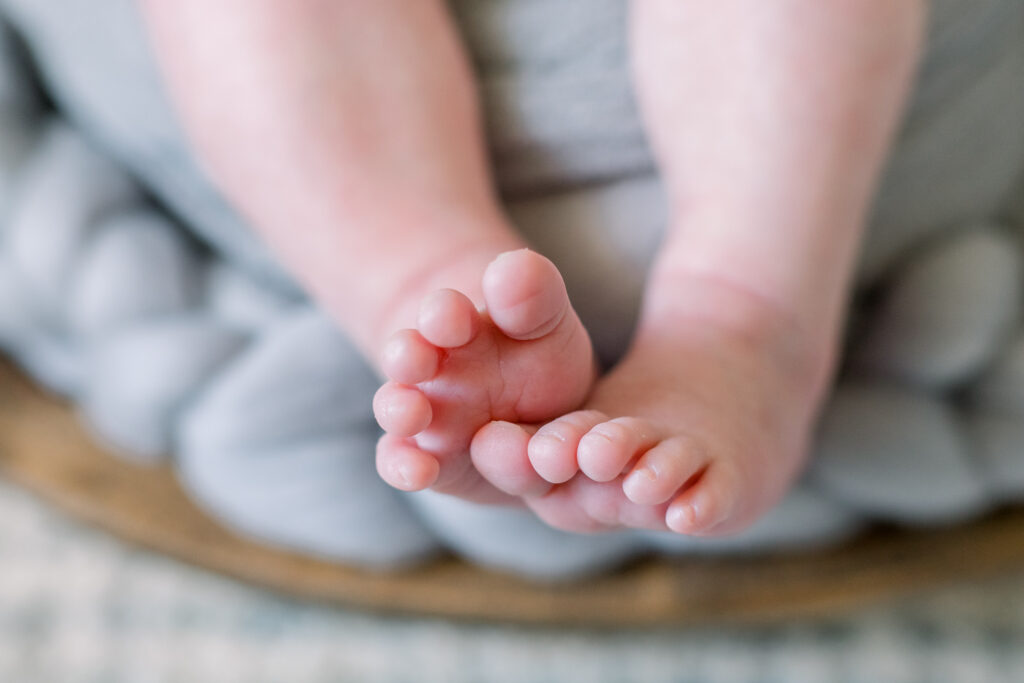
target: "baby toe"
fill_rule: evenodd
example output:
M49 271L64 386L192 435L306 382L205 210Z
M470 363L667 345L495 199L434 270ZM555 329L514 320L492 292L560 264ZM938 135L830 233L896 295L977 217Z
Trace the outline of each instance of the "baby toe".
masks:
M704 535L727 523L736 507L738 492L732 477L728 473L728 468L716 463L709 466L694 483L673 499L666 512L665 522L671 530L688 535Z
M607 416L597 411L575 411L542 426L530 440L528 447L528 457L535 471L545 480L552 483L563 483L572 478L578 472L577 453L579 442L583 435L596 425L607 420Z
M570 309L569 299L564 282L556 266L544 256L526 249L502 253L489 265L484 274L482 286L489 316L496 326L512 339L531 340L544 336L556 328Z
M471 459L478 472L497 489L514 496L539 496L548 492L552 485L540 477L532 467L527 454L527 448L531 433L522 427L508 422L495 421L486 425L475 433L470 447Z
M593 481L604 482L611 481L620 475L631 460L658 442L654 428L645 420L628 417L624 417L597 424L580 439L577 454L579 469Z
M376 393L373 400L373 410L377 421L383 430L389 434L399 437L407 437L415 435L427 428L432 420L432 409L428 398L416 388L389 382L381 387Z
M386 342L381 357L382 370L393 381L404 384L416 384L432 379L436 374L440 363L438 348L429 342L416 330L405 329L397 332Z
M436 480L440 470L438 462L434 456L419 449L402 439L386 434L378 442L376 452L376 465L379 476L388 484L398 489L406 491L418 491L430 487Z
M424 339L430 343L443 348L456 348L468 344L476 335L480 327L480 314L470 299L460 292L449 289L440 289L425 297L419 312L417 327Z
M642 455L630 473L623 481L623 491L630 500L640 505L656 505L668 501L690 482L694 481L707 466L708 462L706 452L695 440L686 437L678 436L660 442Z

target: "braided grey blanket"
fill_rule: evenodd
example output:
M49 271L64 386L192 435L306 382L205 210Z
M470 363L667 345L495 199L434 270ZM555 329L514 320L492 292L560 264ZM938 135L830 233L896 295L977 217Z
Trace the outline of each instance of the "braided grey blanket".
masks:
M400 495L377 480L373 463L374 426L369 400L379 381L340 332L310 303L204 178L175 124L130 0L0 0L0 10L15 32L4 36L0 69L0 347L42 383L73 400L96 436L130 459L172 457L182 482L198 503L238 531L280 545L370 567L408 566L445 547L476 562L537 577L569 577L606 568L641 553L757 552L836 542L875 520L920 526L961 520L1024 497L1024 327L1020 318L1024 214L1024 0L935 1L928 53L877 202L859 270L844 372L821 421L813 463L791 495L742 536L709 540L640 532L581 537L551 530L519 509L481 507L433 494ZM630 92L624 47L624 0L465 0L453 3L481 76L494 163L508 210L534 247L556 261L604 362L614 362L628 341L647 265L660 236L664 215L662 196ZM54 110L44 107L13 35L24 41Z

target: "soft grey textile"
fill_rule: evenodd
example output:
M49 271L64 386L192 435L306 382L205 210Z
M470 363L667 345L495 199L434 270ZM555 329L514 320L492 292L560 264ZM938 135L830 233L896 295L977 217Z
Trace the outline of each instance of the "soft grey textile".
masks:
M14 122L0 131L0 343L44 384L73 398L97 434L118 450L148 459L172 451L183 482L200 504L242 532L278 544L359 564L383 567L414 563L443 546L480 563L549 579L593 572L641 553L750 552L838 541L875 518L912 525L943 523L983 513L997 503L1024 499L1024 379L1020 244L1024 132L1024 0L933 3L929 48L911 106L881 188L861 261L848 367L823 415L814 463L793 493L758 525L734 539L701 540L638 532L579 538L547 529L522 510L483 508L430 495L403 496L386 488L375 476L369 398L377 380L347 341L302 295L204 178L176 128L130 0L0 0L7 17L27 41L58 113L42 113L16 57L0 60L0 120ZM480 72L495 166L510 213L534 246L557 262L602 359L612 363L628 341L647 267L667 218L630 91L624 41L625 0L464 0L454 4ZM152 192L171 210L173 220L149 203L144 191Z

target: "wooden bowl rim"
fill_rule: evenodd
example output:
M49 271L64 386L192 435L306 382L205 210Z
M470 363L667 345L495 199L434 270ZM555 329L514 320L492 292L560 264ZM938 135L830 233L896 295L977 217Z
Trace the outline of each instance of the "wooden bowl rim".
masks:
M93 442L68 405L40 391L8 364L0 362L0 474L76 518L123 539L198 566L293 597L380 612L524 624L611 627L778 621L786 618L834 615L863 605L956 583L981 579L1024 568L1024 509L1007 509L961 526L918 531L876 530L834 549L743 558L647 559L603 576L574 583L544 585L489 571L448 556L422 567L390 573L366 571L271 547L235 535L197 509L181 489L167 465L149 467L117 459Z

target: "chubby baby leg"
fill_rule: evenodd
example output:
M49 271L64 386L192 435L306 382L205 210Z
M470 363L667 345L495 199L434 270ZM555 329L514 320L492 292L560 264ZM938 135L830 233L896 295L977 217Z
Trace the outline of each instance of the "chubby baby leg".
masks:
M380 473L392 484L408 490L432 486L480 500L502 495L473 472L469 443L476 429L494 419L539 421L578 407L595 377L589 339L569 304L561 278L549 260L519 249L524 243L502 214L489 172L472 73L444 0L343 0L298 0L286 3L227 0L212 6L202 0L147 0L143 5L178 108L214 181L258 230L314 298L390 379L375 401L377 416L387 432L378 449Z
M813 419L831 376L853 262L875 185L908 88L923 25L922 3L790 1L770 4L733 0L711 5L685 0L633 0L633 39L638 94L669 196L671 225L653 268L633 345L619 365L599 381L583 410L547 423L526 441L527 458L552 488L527 503L553 525L582 530L618 525L666 528L695 535L737 532L755 520L786 491L803 463ZM482 462L501 452L487 429L474 444L476 460Z

